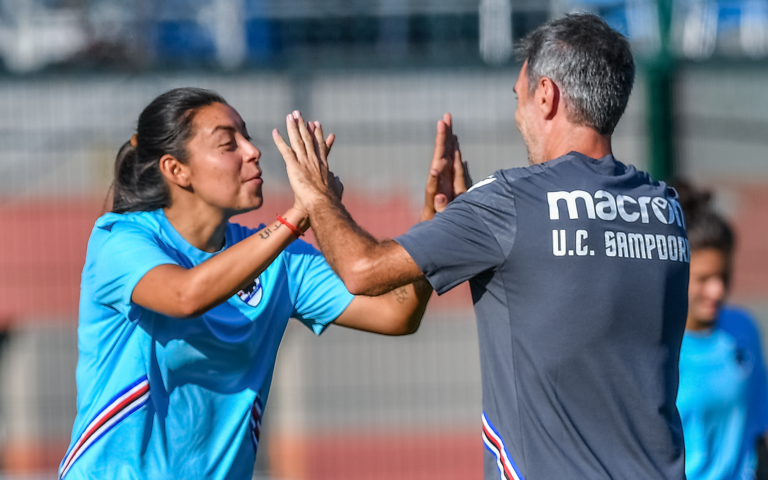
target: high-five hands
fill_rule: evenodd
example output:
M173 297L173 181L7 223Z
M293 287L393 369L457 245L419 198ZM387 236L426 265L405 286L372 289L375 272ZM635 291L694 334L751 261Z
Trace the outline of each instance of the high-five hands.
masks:
M338 178L328 168L328 155L336 137L332 134L325 138L319 121L305 123L299 111L295 111L287 116L286 121L287 132L290 144L286 143L276 128L272 131L273 139L284 159L290 184L293 190L297 209L301 208L308 213L310 206L320 197L340 199L343 191L343 186Z
M437 131L433 156L425 190L425 201L421 216L422 221L431 220L437 212L442 212L452 200L462 193L466 192L472 182L469 173L467 163L463 162L457 136L452 133L452 116L447 112L437 124Z
M335 139L334 134L324 137L320 122L305 122L298 111L294 111L285 118L290 145L283 139L277 129L273 129L273 139L284 159L290 183L294 193L296 207L308 213L311 206L316 202L323 199L340 200L343 190L343 186L338 178L328 168L328 155ZM472 182L468 170L467 163L463 162L457 136L452 133L452 117L447 112L438 123L433 156L425 190L425 201L421 215L421 220L431 220L437 212L441 212L459 195L467 191Z

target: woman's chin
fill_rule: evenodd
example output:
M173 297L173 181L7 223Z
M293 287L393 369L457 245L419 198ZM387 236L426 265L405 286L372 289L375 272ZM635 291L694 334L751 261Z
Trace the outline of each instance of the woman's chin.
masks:
M258 209L262 207L263 203L263 199L260 197L256 198L250 198L246 201L241 202L235 207L230 209L230 216L238 215L247 213Z
M263 196L260 188L258 188L257 191L249 195L243 202L246 207L249 211L254 210L260 208L263 204Z
M256 210L262 207L263 203L263 199L258 199L257 201L253 201L248 204L243 210L241 213L245 213Z

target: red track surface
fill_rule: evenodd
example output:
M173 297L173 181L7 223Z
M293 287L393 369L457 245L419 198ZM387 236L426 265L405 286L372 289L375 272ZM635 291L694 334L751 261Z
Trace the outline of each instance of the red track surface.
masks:
M477 431L417 432L388 433L378 432L354 433L320 433L301 437L285 438L274 435L269 437L267 446L271 469L275 477L312 480L461 480L481 478L483 469L483 447L481 438Z
M764 302L768 301L768 211L766 207L768 203L768 185L740 185L733 190L738 191L736 216L732 219L737 237L737 249L734 268L733 297L736 301L752 301L756 300Z
M287 436L273 432L267 439L259 455L267 454L272 477L299 480L459 480L482 478L483 446L478 430L451 430L447 431L407 432L319 432L311 435ZM31 442L14 442L5 446L0 459L5 474L16 474L55 471L66 451L68 438L39 440Z
M8 202L0 206L0 223L3 233L0 237L0 323L34 321L76 321L80 275L84 260L87 242L93 223L102 211L103 199L51 199L24 203ZM738 215L732 219L738 234L738 249L735 262L734 297L741 302L759 301L768 297L768 216L764 206L768 204L768 189L760 185L739 186ZM352 193L345 195L345 203L355 219L378 238L393 237L405 232L418 218L418 208L407 202L407 196L396 193L377 201ZM291 197L270 194L264 208L237 218L238 222L251 226L272 221L276 213L282 212L290 206ZM468 288L463 285L441 297L433 299L430 310L471 308ZM315 242L310 232L306 239Z

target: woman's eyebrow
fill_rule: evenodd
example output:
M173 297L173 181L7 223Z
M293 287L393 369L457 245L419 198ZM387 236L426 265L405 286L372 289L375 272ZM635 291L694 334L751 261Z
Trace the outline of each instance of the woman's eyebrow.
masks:
M229 125L219 125L214 128L211 132L212 136L215 133L220 130L226 131L232 134L238 133L238 129ZM245 122L242 122L240 126L242 131L247 137L247 130Z
M211 133L214 134L218 131L221 130L229 132L235 134L237 131L234 127L226 125L219 125L214 128Z

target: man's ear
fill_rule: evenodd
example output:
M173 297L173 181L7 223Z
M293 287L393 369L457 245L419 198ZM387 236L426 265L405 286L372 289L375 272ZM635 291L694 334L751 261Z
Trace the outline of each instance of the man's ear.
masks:
M167 180L184 188L190 186L189 167L181 162L173 156L169 154L165 154L160 158L159 163L160 171Z
M542 113L547 120L553 119L558 112L560 100L560 94L559 87L549 77L541 77L538 84L536 92L536 101Z

